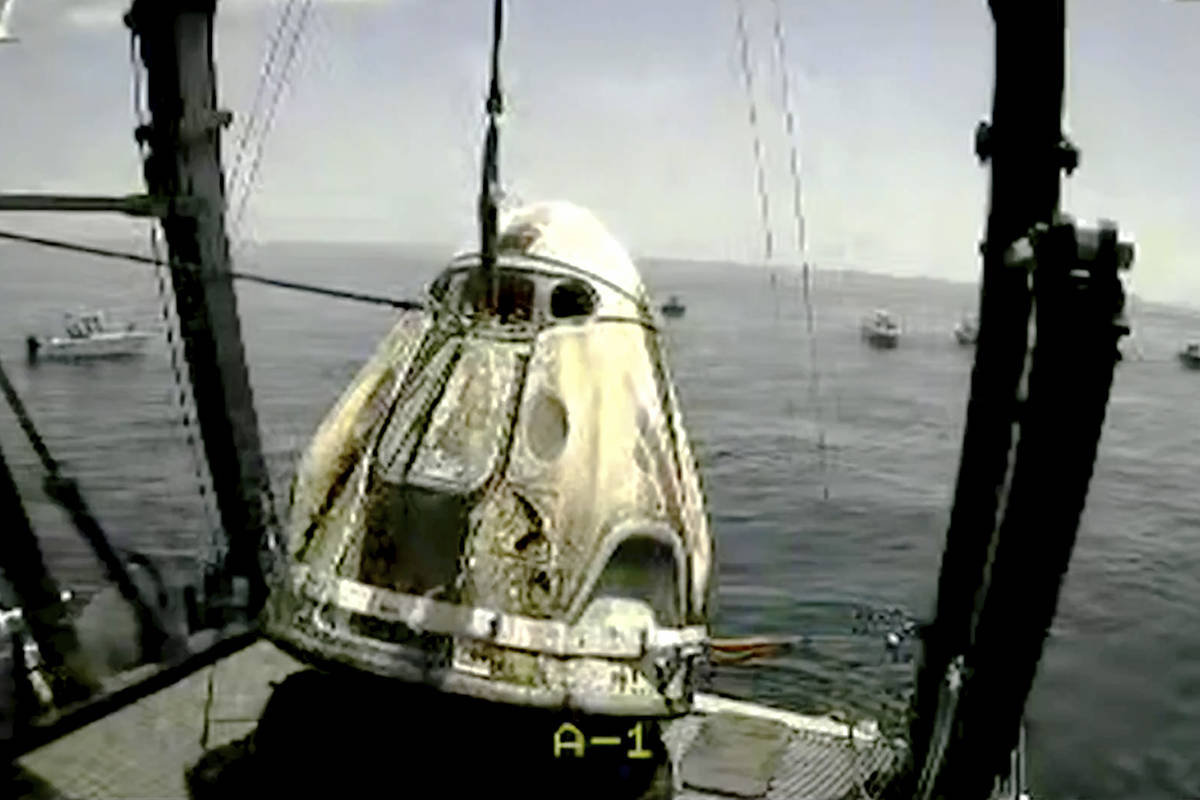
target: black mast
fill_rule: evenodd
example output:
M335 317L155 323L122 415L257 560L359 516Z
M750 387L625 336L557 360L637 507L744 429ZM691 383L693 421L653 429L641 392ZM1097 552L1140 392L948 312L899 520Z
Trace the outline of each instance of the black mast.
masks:
M489 92L486 103L486 110L488 121L482 161L482 177L479 201L481 279L486 282L486 307L494 312L497 302L496 259L498 228L498 198L500 193L498 167L498 133L499 118L503 111L503 99L500 86L499 67L499 54L503 28L503 0L494 0Z
M152 121L136 131L138 140L150 146L143 171L151 194L165 199L168 204L162 223L170 254L170 267L185 356L188 360L199 425L229 549L217 571L224 585L211 588L222 594L244 595L237 602L256 612L267 594L258 555L272 517L269 483L242 340L225 227L225 189L221 166L220 133L231 117L217 108L213 48L213 18L216 0L135 0L125 20L140 41L140 54L148 73L147 98Z
M990 0L996 31L996 71L992 124L980 123L976 141L979 158L991 161L990 208L983 254L980 331L956 494L938 585L937 618L925 632L910 731L916 796L983 800L1009 767L1009 756L1018 744L1022 716L1073 547L1097 451L1115 363L1117 339L1128 331L1122 316L1124 297L1118 273L1133 259L1109 223L1089 233L1058 213L1061 170L1073 171L1079 156L1061 134L1064 81L1065 0ZM1031 368L1026 374L1030 313L1036 297L1036 334ZM997 527L997 509L1004 498L1003 520ZM1014 464L1013 443L1018 425L1020 433Z
M984 244L979 333L955 495L938 584L936 619L924 633L924 646L918 671L910 737L916 765L924 762L945 676L953 658L966 653L996 527L997 512L1009 471L1018 403L1018 391L1026 361L1031 298L1028 273L1005 266L1004 251L1037 222L1049 222L1058 208L1063 77L1064 0L995 0L989 3L996 24L995 84L991 127L982 122L977 132L977 155L991 161L990 205Z

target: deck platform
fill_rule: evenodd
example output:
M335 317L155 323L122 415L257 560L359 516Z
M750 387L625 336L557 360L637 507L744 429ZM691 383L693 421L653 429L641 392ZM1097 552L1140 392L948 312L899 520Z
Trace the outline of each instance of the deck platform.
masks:
M253 732L276 683L306 667L266 641L260 641L164 689L20 758L17 796L31 800L67 798L71 800L180 800L191 797L185 772L207 752L242 739ZM809 800L836 800L864 796L860 790L873 772L890 767L898 753L895 744L884 741L874 729L856 730L828 718L812 717L706 694L698 696L694 714L666 724L662 738L669 754L674 796L680 800L705 800L728 797Z

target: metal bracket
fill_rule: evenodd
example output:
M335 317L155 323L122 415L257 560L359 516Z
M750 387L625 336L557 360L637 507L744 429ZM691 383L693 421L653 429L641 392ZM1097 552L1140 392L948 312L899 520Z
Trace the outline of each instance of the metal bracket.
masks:
M181 120L173 141L180 144L204 139L214 131L227 128L233 123L233 113L226 109L217 109ZM155 127L151 122L137 126L134 130L134 140L141 146L148 145L153 146L157 137ZM174 149L172 146L163 149Z
M706 647L702 645L686 645L653 648L646 650L638 665L639 670L655 688L661 694L671 703L679 703L688 699L695 692L695 681L699 663L706 656Z
M992 130L990 124L986 121L980 121L977 125L975 132L975 137L974 141L975 153L981 164L985 163L990 159L992 152Z
M1101 218L1096 225L1081 224L1069 215L1059 213L1052 224L1039 223L1025 236L1015 242L1004 252L1005 266L1031 271L1041 263L1050 268L1067 270L1072 280L1081 288L1091 286L1110 295L1112 323L1119 337L1128 335L1131 329L1125 313L1125 293L1119 274L1131 269L1135 256L1135 246L1131 239L1121 239L1115 222Z
M1069 177L1078 168L1080 160L1080 152L1077 146L1064 136L1057 145L1057 151L1059 162L1059 166Z
M1135 245L1131 239L1120 237L1115 222L1103 218L1094 225L1079 223L1071 215L1059 214L1052 224L1039 223L1033 227L1027 235L1012 243L1005 252L1004 259L1006 266L1030 269L1036 266L1038 252L1045 254L1046 246L1052 239L1050 234L1069 228L1076 245L1075 260L1081 265L1092 265L1108 259L1115 259L1115 263L1111 265L1115 271L1126 271L1131 269L1135 256Z
M975 153L981 164L987 163L990 159L994 152L995 134L991 125L986 121L980 121L977 125L975 132L974 143ZM1080 161L1080 150L1069 139L1062 136L1056 147L1056 158L1059 167L1069 176L1078 168Z

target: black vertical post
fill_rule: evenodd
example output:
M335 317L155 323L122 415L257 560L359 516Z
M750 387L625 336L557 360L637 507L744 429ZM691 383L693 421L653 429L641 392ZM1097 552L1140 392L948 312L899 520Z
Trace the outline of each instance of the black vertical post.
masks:
M991 161L990 206L983 255L979 334L954 502L939 578L936 618L924 633L910 732L913 760L919 772L926 761L949 664L969 650L997 527L997 513L1008 479L1019 407L1019 392L1028 352L1031 293L1028 272L1005 265L1004 252L1037 223L1050 223L1058 209L1061 171L1064 165L1061 126L1064 73L1065 0L990 0L996 31L994 96L991 126L981 124L977 137L978 156Z
M503 26L503 0L493 0L493 36L490 57L490 79L486 110L488 121L482 163L479 205L481 270L480 279L486 282L486 308L493 313L497 306L498 283L496 273L498 222L499 168L498 161L499 118L503 112L503 98L500 86L499 55Z
M953 735L949 738L939 796L968 799L985 798L996 775L1008 767L1008 755L1018 743L1020 724L1068 567L1095 462L1115 367L1118 338L1128 331L1123 318L1124 292L1120 281L1117 231L1112 225L1101 230L1096 258L1080 259L1076 228L1071 221L1061 221L1036 239L1034 276L1037 338L1013 476L993 561L988 591L978 617Z
M148 73L147 98L152 121L137 133L149 146L144 175L151 194L167 199L168 211L162 222L170 254L170 266L185 356L188 362L199 424L228 547L222 576L247 580L251 613L260 608L267 592L258 555L274 512L269 506L269 483L242 340L225 229L225 190L221 164L220 132L230 117L217 109L213 40L214 0L135 0L126 20L140 40L140 53Z

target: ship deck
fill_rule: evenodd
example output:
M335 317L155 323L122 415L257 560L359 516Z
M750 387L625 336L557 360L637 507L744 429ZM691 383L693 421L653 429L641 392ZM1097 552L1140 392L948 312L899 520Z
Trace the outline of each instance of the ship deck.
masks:
M254 731L274 685L305 666L265 641L259 641L171 685L21 757L18 762L18 797L39 800L54 798L110 800L129 798L168 800L190 797L186 772L207 752L242 739ZM709 694L698 695L693 714L666 724L662 736L670 758L674 797L684 800L733 797L808 800L835 800L866 795L861 788L873 772L891 766L899 751L872 729L858 730L827 718L802 715Z

